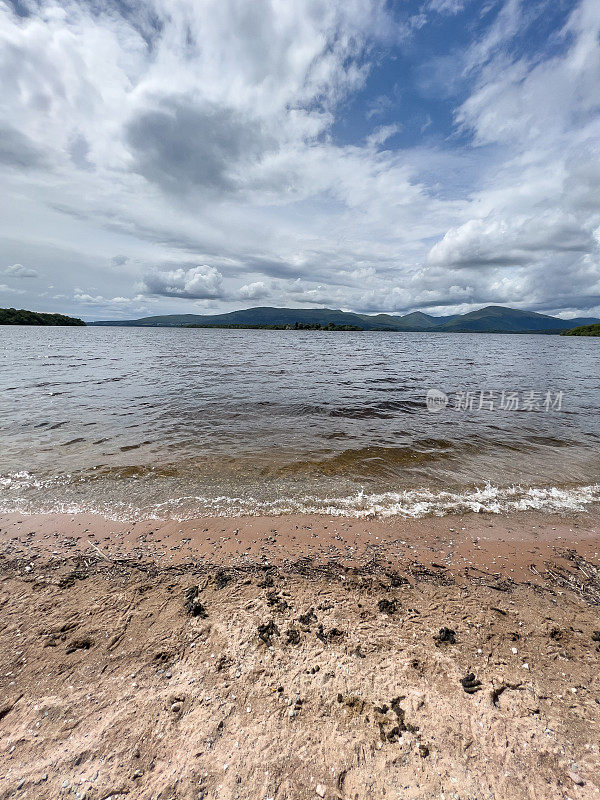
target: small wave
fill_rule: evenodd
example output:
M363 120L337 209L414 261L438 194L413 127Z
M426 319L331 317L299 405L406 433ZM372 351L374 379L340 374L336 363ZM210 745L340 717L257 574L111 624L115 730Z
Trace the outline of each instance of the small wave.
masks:
M395 517L415 519L430 516L444 516L449 514L482 513L502 514L525 511L538 511L548 513L582 512L600 501L600 484L572 487L500 487L488 485L459 492L429 490L425 489L378 493L359 492L343 497L328 497L306 496L295 498L281 498L270 501L249 497L233 497L224 495L212 497L190 495L174 498L142 508L126 502L95 503L87 502L49 501L35 504L23 497L0 500L0 513L81 513L98 515L117 521L127 521L148 519L184 521L204 516L239 517L246 516L278 516L294 514L316 514L341 517L364 518L386 518ZM28 474L21 474L24 482L35 485Z

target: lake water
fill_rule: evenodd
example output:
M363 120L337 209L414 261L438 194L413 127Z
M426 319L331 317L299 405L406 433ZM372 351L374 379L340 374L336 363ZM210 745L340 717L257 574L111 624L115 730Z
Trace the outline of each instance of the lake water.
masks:
M91 511L119 518L311 511L355 515L375 513L417 516L454 510L559 509L585 508L600 498L600 340L558 336L182 329L0 327L0 511ZM425 403L430 388L448 394L448 405L434 414Z

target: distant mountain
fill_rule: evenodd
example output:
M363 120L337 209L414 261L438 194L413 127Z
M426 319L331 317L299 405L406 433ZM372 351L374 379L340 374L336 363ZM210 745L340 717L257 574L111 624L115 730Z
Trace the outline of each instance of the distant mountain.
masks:
M8 308L2 308L0 311L0 325L61 326L84 326L87 324L81 319L53 313L34 312L22 309Z
M328 325L357 327L364 330L437 332L556 333L581 325L600 323L600 319L584 318L565 320L547 315L497 306L490 306L462 315L437 317L420 312L399 316L385 314L369 315L330 309L299 309L258 307L216 315L183 314L148 317L132 320L93 321L88 325L149 327L180 327L188 325L203 327L292 327L300 325L319 325L324 328Z

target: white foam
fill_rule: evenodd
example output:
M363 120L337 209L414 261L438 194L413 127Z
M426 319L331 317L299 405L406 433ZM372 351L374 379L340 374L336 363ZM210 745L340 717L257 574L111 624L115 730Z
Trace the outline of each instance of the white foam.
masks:
M183 521L201 516L222 516L226 517L298 514L325 514L331 516L360 518L379 517L384 518L391 517L418 518L428 516L442 516L455 513L479 513L484 512L498 514L523 511L538 511L552 513L584 511L594 504L600 502L600 484L571 487L499 487L488 484L482 487L459 492L418 489L395 492L371 493L360 492L345 497L326 497L308 496L297 498L282 498L271 501L261 500L251 497L235 497L225 496L209 497L190 495L175 498L143 508L125 502L107 503L48 501L35 502L24 497L0 498L0 513L36 513L95 514L117 521L127 521L147 519ZM36 483L27 480L29 486Z

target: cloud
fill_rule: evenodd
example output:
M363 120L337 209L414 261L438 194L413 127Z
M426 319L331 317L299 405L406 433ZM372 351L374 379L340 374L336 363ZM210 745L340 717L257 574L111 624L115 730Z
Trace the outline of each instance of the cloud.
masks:
M45 160L41 150L31 141L27 135L12 127L7 125L0 126L0 164L4 164L12 168L25 169L31 169L42 166Z
M479 267L530 263L545 254L565 252L582 253L594 248L594 241L591 231L587 231L574 217L556 213L547 213L528 217L499 218L495 217L471 220L457 228L450 229L430 251L428 260L431 264L458 267Z
M257 299L262 299L271 295L271 291L264 281L256 281L242 286L239 291L239 297L244 300Z
M39 273L35 269L26 267L20 264L14 264L7 267L3 272L4 275L16 278L39 278Z
M243 185L243 168L276 145L262 131L259 123L233 109L208 105L194 107L192 98L164 98L155 109L142 111L128 123L126 133L134 158L134 170L166 191L177 193L189 191L193 188L230 191Z
M146 275L143 280L142 291L147 294L192 299L204 299L217 298L223 296L223 276L217 269L211 266L204 265L188 269L181 268L169 270L157 270Z
M24 294L23 290L16 289L8 286L9 285L4 284L0 284L0 292L10 293L17 294Z
M600 13L597 0L557 4L496 0L483 6L461 0L424 0L403 16L386 0L295 0L246 4L233 0L149 0L143 3L30 0L0 5L0 136L0 256L3 264L36 264L40 281L22 280L23 302L35 308L44 290L77 314L78 309L129 315L139 308L176 313L206 300L218 311L267 296L273 304L322 304L361 310L463 309L489 301L575 311L598 307L600 144L600 48ZM368 136L366 119L384 123ZM1 276L9 285L23 275Z
M391 124L377 127L366 139L368 146L373 147L384 144L388 140L400 132L401 126L397 124Z
M115 267L119 267L123 266L128 263L130 257L120 254L122 255L117 255L113 256L110 260L111 265Z

